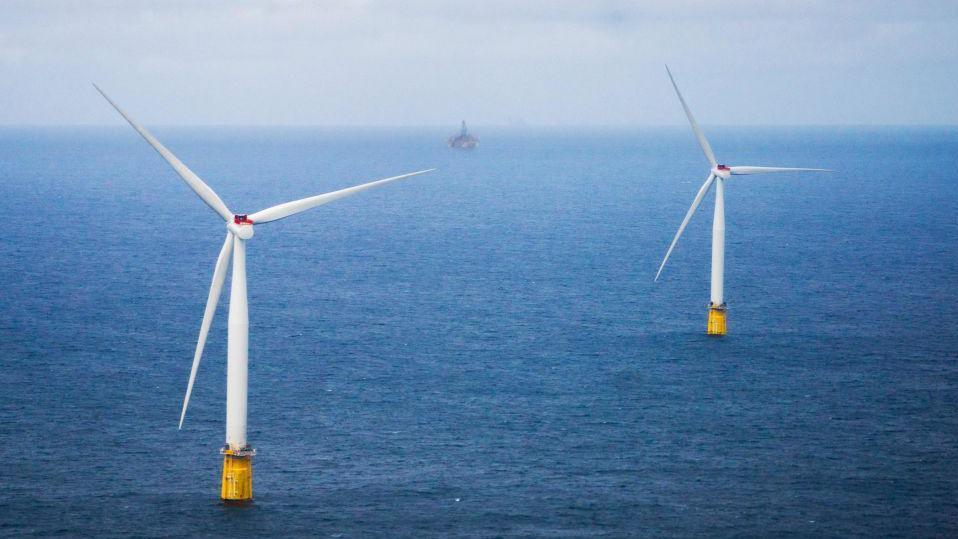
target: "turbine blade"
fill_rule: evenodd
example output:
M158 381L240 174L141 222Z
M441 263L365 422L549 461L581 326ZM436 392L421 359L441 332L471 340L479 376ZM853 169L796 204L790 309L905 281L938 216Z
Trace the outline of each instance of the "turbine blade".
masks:
M792 168L774 167L752 166L732 166L730 169L732 175L747 175L765 173L788 172L801 172L805 171L812 172L833 172L829 169L809 168Z
M96 89L110 104L171 166L183 180L205 203L225 220L230 221L233 217L232 213L216 193L151 134L123 111L109 96L94 83Z
M256 224L279 220L304 211L371 188L402 179L437 170L435 169L428 169L375 181L319 195L293 201L271 207L252 214L247 217Z
M692 203L676 234L673 239L653 281L657 280L663 269L676 244L691 218L700 204L702 200L709 190L715 178L714 174L710 174L705 182L701 186Z
M667 72L677 95L688 119L699 144L712 167L716 167L717 163L713 152L708 142L692 114L681 93L667 65L666 66Z
M195 379L205 345L207 337L223 286L231 258L233 242L232 233L228 232L223 246L219 254L215 267L212 281L197 343L186 393L184 399L179 426L180 430L183 424Z

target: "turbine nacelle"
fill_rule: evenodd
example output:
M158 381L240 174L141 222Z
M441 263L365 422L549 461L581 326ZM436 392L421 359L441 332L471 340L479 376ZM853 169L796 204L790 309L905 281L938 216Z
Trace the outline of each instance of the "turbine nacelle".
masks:
M729 178L732 173L731 167L723 164L719 164L711 169L711 173L715 176L725 179Z
M243 214L235 214L232 222L227 223L227 229L237 237L244 240L249 240L254 236L253 221L249 219L247 215Z

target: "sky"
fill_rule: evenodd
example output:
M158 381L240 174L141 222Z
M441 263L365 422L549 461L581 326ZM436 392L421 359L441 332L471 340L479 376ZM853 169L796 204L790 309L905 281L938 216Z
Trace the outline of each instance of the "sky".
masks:
M668 64L702 125L958 125L958 1L774 0L585 0L407 0L391 2L379 0L292 1L288 0L148 1L3 0L0 4L0 125L113 125L120 120L90 85L96 82L135 117L146 125L455 126L463 117L475 125L582 126L682 125L685 121L663 67Z

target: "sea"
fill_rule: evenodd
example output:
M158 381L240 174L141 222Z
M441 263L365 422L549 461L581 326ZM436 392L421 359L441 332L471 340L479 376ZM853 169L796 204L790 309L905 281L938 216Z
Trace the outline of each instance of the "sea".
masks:
M278 222L258 225L248 248L250 332L249 439L255 448L253 505L229 508L218 501L225 408L226 292L217 311L183 428L176 428L224 224L132 130L118 123L110 127L0 128L0 537L554 537L957 536L958 521L958 129L951 127L705 127L720 162L735 164L829 168L834 173L737 176L726 182L728 336L707 337L712 198L706 197L657 282L654 273L709 167L688 128L473 128L482 145L469 153L444 146L451 129L156 127L154 132L238 214L400 173L435 167L436 172L389 184Z

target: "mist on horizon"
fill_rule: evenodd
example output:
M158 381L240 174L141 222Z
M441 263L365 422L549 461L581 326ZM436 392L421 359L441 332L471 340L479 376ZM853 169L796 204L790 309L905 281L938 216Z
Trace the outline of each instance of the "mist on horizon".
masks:
M462 118L477 126L623 126L682 125L685 121L663 67L668 62L694 113L702 125L952 125L958 123L958 44L951 32L958 19L958 3L939 1L904 4L888 1L840 3L732 0L725 2L528 1L454 2L418 0L396 4L374 0L313 3L295 1L125 2L6 1L0 8L0 125L118 124L119 120L91 86L94 81L146 125L456 126Z

